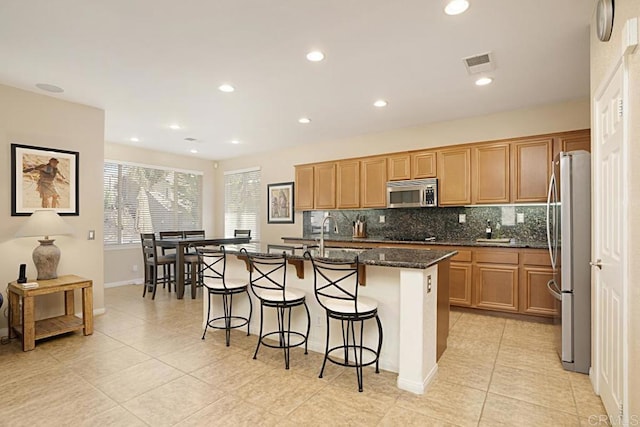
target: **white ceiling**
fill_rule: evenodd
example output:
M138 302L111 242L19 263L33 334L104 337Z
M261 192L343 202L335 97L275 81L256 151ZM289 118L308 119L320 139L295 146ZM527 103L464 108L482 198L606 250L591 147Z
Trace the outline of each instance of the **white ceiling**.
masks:
M444 15L442 0L115 0L101 1L71 0L1 0L0 5L0 83L48 95L33 85L44 82L62 87L66 92L51 96L104 109L106 113L105 140L188 155L194 147L202 158L221 159L300 144L317 142L410 126L586 97L589 93L589 24L594 1L582 0L471 0L471 9L459 16ZM495 83L485 87L476 87L461 58L491 51L497 67L491 74ZM318 64L307 61L304 55L313 48L325 51L326 59ZM237 90L229 95L216 89L221 83L233 83ZM381 110L371 104L380 97L390 104ZM313 121L305 126L296 121L305 115ZM174 122L184 127L177 131L168 128ZM128 141L133 135L141 139L136 144ZM186 137L196 138L199 142L187 143ZM242 141L238 146L228 143L234 139Z

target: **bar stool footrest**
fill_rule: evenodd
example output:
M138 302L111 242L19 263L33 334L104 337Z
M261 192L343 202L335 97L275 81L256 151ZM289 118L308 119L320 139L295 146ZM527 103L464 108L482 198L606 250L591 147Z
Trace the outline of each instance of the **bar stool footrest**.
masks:
M365 346L362 347L363 353L363 359L366 358L373 357L372 360L368 360L365 362L361 361L356 366L355 361L354 352L358 352L358 356L359 358L360 347L352 345L341 345L330 348L327 353L327 359L333 363L342 366L355 368L361 366L368 366L374 364L378 361L379 357L376 350ZM345 362L344 358L343 358L346 346L349 358L349 362ZM337 353L334 357L332 354L333 352ZM338 354L343 357L338 358Z
M227 328L225 324L225 316L221 316L209 320L206 327L217 329L226 330ZM246 317L238 316L230 316L231 322L232 324L228 327L231 329L242 327L247 325L249 321ZM239 321L241 323L236 323Z
M278 331L275 331L264 334L260 339L261 344L267 347L274 348L292 348L297 347L303 345L306 341L306 337L303 333L295 331L285 332L284 335L290 335L290 341L288 346L284 344L280 344L280 337L282 333ZM299 342L291 342L295 338L301 339ZM275 336L276 338L267 339L272 336Z

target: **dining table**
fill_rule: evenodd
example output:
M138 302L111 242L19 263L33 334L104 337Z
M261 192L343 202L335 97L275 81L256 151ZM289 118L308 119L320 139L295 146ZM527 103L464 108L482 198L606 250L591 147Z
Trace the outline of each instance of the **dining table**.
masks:
M175 276L177 298L181 300L184 296L185 280L184 257L190 247L217 246L229 244L241 244L250 243L251 237L187 237L185 238L178 238L156 239L156 246L162 248L171 248L176 249L176 259ZM192 298L195 298L195 287L192 286Z

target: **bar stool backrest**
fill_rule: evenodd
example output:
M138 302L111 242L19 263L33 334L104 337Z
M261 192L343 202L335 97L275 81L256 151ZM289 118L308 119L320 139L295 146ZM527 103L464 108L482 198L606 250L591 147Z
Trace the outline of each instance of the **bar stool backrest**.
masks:
M358 303L357 305L359 282L359 261L357 255L354 261L335 261L325 258L315 258L308 252L304 255L311 260L314 271L314 292L317 300L322 307L330 311L327 305L327 301L342 302L351 306L352 303L354 308L353 313L358 314Z
M260 299L261 291L272 291L281 292L283 301L285 300L286 274L286 262L287 258L285 253L277 254L251 254L243 247L240 252L244 254L248 259L250 264L250 283L253 294Z
M197 248L197 250L199 261L199 277L206 287L207 282L220 280L226 290L227 287L225 283L226 259L226 251L223 245L218 248Z

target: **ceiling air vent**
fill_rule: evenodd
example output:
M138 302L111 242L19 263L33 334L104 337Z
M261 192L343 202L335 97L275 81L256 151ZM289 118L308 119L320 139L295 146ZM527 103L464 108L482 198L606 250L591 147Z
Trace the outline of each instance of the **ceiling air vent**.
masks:
M490 71L495 68L494 63L491 52L475 55L469 57L463 58L463 61L467 70L469 74L475 74Z

